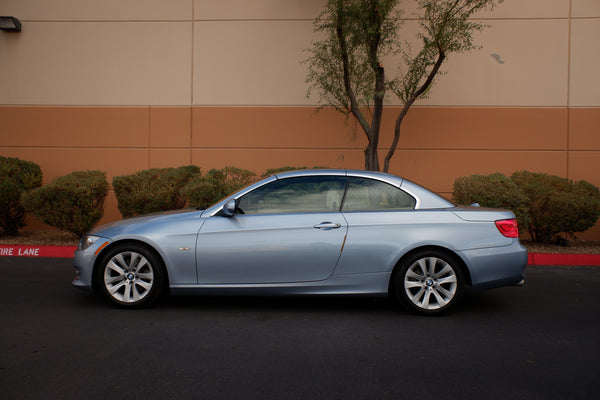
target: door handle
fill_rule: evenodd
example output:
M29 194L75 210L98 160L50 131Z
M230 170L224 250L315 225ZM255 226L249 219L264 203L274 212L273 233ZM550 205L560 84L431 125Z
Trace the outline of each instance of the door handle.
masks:
M333 229L337 229L341 227L342 226L338 223L327 222L323 222L314 226L313 227L317 229L328 230Z

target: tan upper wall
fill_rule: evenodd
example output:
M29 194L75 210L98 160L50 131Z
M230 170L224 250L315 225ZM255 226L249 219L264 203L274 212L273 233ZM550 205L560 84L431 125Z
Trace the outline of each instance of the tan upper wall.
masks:
M598 78L598 71L600 71L600 44L598 43L600 36L600 18L576 20L572 21L571 40L571 53L570 82L570 106L600 106L600 82ZM596 4L600 4L600 0L597 0ZM600 9L600 5L596 8Z
M24 22L21 33L0 33L0 53L7 62L0 62L0 104L79 105L142 105L149 104L182 105L191 103L191 23L157 22L60 22Z
M7 62L0 63L0 105L184 105L299 106L316 105L316 99L306 99L306 66L300 63L307 55L304 51L315 37L311 21L321 10L324 0L135 0L3 0L0 4L0 15L13 15L23 22L23 31L19 33L0 33L0 53ZM476 36L483 49L466 54L451 54L445 65L446 75L440 76L430 98L418 104L435 106L466 106L587 107L600 105L600 85L590 85L600 67L600 47L596 43L600 33L600 0L507 0L493 12L478 14L490 27ZM414 36L417 21L409 20L403 26L408 36ZM388 59L386 65L390 75L398 59ZM413 1L407 3L407 18L414 7Z
M0 15L11 15L25 21L134 21L163 20L190 20L193 10L193 0L65 0L1 0L0 5Z
M248 0L244 1L234 0L222 0L218 1L210 0L194 0L194 19L197 20L305 20L311 20L319 15L326 1L322 0Z
M421 100L418 104L431 105L474 106L567 106L569 43L569 20L556 19L487 20L488 28L477 34L477 41L483 48L468 53L450 54L442 69L446 74L438 77L429 99Z
M54 21L139 21L174 20L184 21L195 20L252 20L283 19L306 19L311 20L320 13L325 0L168 0L27 0L3 0L0 6L0 15L14 15L23 20ZM478 18L569 18L569 4L571 4L571 17L600 17L600 2L593 0L506 0L492 12L479 13ZM400 2L405 11L405 17L410 18L416 9L414 1L407 0Z
M307 21L209 21L195 23L194 32L194 105L307 105L311 103L306 99L306 66L300 63L306 56L302 49L307 47L312 37L312 23Z
M0 11L9 10L26 20L63 21L95 21L184 20L198 20L313 19L320 12L326 0L168 0L29 0L3 0L0 6ZM483 18L567 18L569 14L569 4L572 3L572 16L577 17L600 16L600 7L596 0L506 0L491 13L485 12L477 16ZM405 11L405 17L411 17L416 8L413 0L403 0L401 5Z
M596 0L572 0L572 17L584 17L582 18L591 17L600 17L600 1Z

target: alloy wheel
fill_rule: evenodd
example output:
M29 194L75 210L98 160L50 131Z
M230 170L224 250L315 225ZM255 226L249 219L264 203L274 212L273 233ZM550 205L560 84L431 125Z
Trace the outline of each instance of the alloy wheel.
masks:
M155 282L154 268L147 258L135 251L125 251L116 254L107 262L104 271L104 285L108 295L119 302L131 304L139 302L149 295Z
M404 276L404 288L406 295L412 304L419 309L430 311L440 310L450 304L455 297L458 289L458 278L454 267L443 259L431 256L418 259L408 267Z

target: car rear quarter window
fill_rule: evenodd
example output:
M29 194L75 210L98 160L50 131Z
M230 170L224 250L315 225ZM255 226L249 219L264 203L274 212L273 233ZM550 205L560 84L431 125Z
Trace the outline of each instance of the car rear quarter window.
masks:
M400 189L387 183L371 179L363 178L352 178L348 186L342 209L343 212L362 211L411 210L415 208L416 201L412 196Z

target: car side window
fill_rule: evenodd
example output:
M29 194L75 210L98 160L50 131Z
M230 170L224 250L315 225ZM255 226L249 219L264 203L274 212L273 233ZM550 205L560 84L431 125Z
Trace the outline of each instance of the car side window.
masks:
M413 197L399 188L383 182L371 179L363 178L352 178L348 186L348 189L343 204L342 211L348 212L353 211L372 211L395 210L410 210L415 208L416 201Z
M288 213L327 212L336 212L340 210L341 204L347 181L347 177L339 176L326 177L320 176L311 176L309 177L300 177L277 180L254 190L246 194L239 199L237 209L240 214L265 214Z

